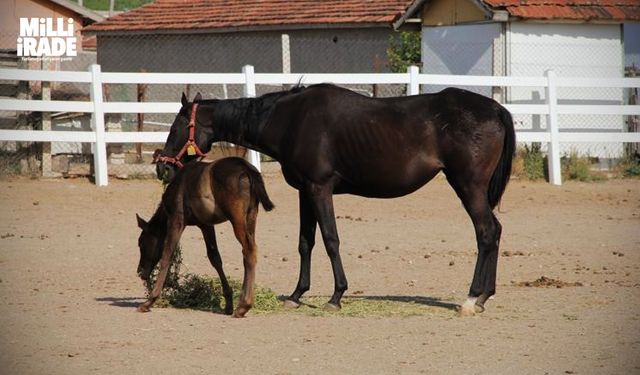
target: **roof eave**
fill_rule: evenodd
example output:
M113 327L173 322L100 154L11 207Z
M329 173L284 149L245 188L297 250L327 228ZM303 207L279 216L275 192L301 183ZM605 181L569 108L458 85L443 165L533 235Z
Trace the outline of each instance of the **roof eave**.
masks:
M412 17L413 17L416 12L419 11L428 0L414 0L407 8L404 13L401 14L396 20L392 22L393 30L397 31Z

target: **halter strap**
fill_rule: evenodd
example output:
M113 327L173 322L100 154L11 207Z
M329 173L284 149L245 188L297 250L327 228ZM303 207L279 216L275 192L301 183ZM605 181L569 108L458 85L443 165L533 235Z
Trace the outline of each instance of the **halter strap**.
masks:
M189 132L188 139L179 152L176 156L172 157L161 155L154 159L154 162L162 162L175 165L179 168L181 168L185 165L180 161L184 155L188 151L190 147L192 148L194 153L199 157L204 157L205 155L200 149L195 142L195 135L196 119L197 109L199 104L195 101L192 105L192 109L190 119L188 125Z

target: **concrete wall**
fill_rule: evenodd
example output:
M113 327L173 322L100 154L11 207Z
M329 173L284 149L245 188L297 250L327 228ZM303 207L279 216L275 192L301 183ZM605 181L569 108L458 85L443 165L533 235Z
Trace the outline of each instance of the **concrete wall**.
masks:
M256 72L282 72L282 32L272 31L256 32L191 34L153 34L141 35L129 34L114 36L98 35L98 63L102 65L102 71L118 71L137 72L143 70L151 72L240 72L242 66L249 64L254 65ZM391 29L362 29L291 30L286 32L290 37L291 72L388 72L386 53L392 33Z

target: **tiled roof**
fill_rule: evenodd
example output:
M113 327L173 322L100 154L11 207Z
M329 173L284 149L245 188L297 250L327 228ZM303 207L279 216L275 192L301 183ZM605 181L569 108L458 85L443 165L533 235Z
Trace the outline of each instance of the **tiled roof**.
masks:
M151 31L168 30L223 29L240 30L244 28L267 27L284 27L296 25L369 24L383 24L388 25L408 7L412 0L243 0L239 1L221 0L159 0L154 3L114 16L85 28L85 31L95 32L112 31Z
M636 21L640 20L640 0L482 0L485 4L491 8L503 8L512 16L532 20L562 20L585 21Z

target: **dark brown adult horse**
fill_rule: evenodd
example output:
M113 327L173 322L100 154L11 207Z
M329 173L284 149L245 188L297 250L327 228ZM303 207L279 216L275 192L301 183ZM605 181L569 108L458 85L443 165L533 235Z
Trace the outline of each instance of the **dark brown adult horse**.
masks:
M140 258L138 273L142 279L147 280L156 264L160 261L160 270L154 287L148 300L139 306L138 311L147 312L160 295L165 282L171 256L186 225L197 225L202 232L206 245L208 258L220 277L225 299L225 313L231 314L233 306L231 289L224 274L222 262L216 243L214 225L229 220L232 224L235 236L241 244L244 261L244 277L242 291L237 309L232 313L236 317L243 317L253 304L256 256L255 228L259 202L267 212L274 207L266 192L262 177L256 169L242 158L230 157L211 162L191 163L183 168L168 186L153 217L147 222L137 216L138 226L143 230L139 238Z
M449 88L435 94L390 98L370 98L333 85L322 84L250 98L227 100L195 100L190 104L183 94L181 109L175 119L163 151L165 158L174 158L190 138L206 153L213 141L227 141L260 151L279 161L286 181L299 191L300 220L299 251L301 258L299 280L294 291L284 304L297 307L300 297L310 288L310 260L318 223L333 270L335 288L326 308L340 309L340 299L348 287L339 252L339 241L334 213L332 195L345 193L377 198L391 198L406 195L418 189L442 170L473 221L477 237L478 257L468 299L461 308L462 315L484 311L484 303L494 293L501 226L493 213L509 181L515 144L515 134L510 113L494 100L465 90ZM173 169L172 163L158 163L159 176ZM189 137L188 122L193 115L194 137Z

